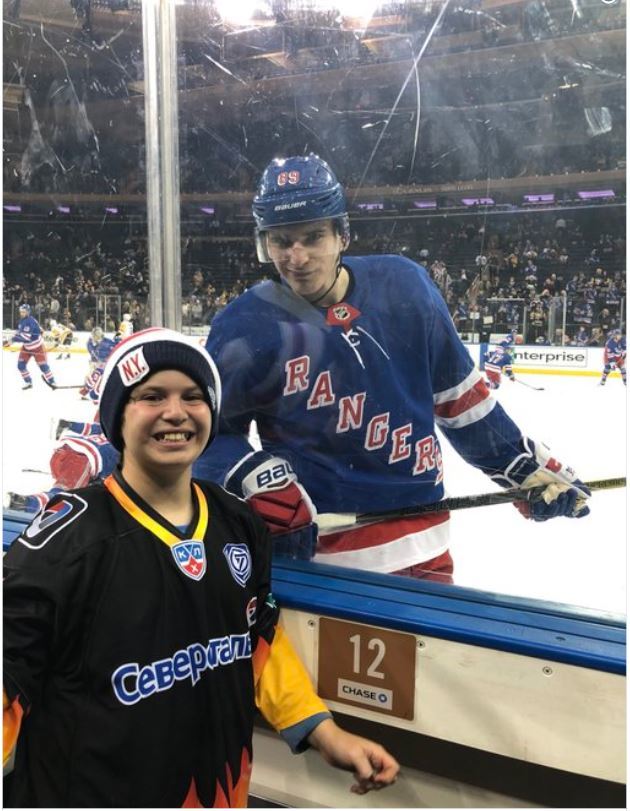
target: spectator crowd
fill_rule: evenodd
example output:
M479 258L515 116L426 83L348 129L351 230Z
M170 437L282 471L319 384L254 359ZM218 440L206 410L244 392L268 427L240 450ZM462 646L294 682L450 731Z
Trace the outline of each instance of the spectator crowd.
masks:
M516 329L525 342L603 346L610 329L624 327L625 277L625 233L622 220L611 217L609 209L596 216L591 210L568 221L560 210L554 214L521 214L510 217L484 218L480 216L404 220L393 226L392 221L356 219L352 222L351 254L400 253L424 264L446 301L459 333L470 337ZM112 332L125 313L130 313L136 329L150 324L148 305L149 285L146 240L142 237L93 241L86 225L38 232L14 229L4 253L4 324L14 326L20 302L28 302L44 327L51 318L89 332L96 324ZM182 327L207 327L216 313L248 287L272 273L257 262L250 229L215 221L210 234L186 236L182 251Z

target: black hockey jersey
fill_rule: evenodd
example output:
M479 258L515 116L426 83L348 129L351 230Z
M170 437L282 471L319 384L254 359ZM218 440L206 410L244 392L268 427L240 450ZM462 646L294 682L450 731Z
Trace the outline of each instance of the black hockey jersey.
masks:
M7 806L245 807L252 755L251 740L256 700L275 728L287 727L327 709L314 693L292 649L277 627L278 610L269 591L271 545L265 527L246 504L215 485L193 482L196 515L185 533L170 525L132 490L117 472L103 483L56 496L14 543L5 557L4 616L4 682L9 701L18 700L25 713L16 751L14 785ZM265 668L289 667L292 694L279 695L277 673L265 689ZM273 663L275 646L282 661Z

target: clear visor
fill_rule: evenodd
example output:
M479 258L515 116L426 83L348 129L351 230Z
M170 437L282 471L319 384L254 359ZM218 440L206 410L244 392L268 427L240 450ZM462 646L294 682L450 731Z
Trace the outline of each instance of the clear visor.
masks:
M337 228L341 227L341 235L344 243L342 250L346 250L349 244L350 240L349 222L348 215L344 214L333 218L318 218L311 220L301 220L294 223L288 223L263 229L256 228L254 234L257 256L259 263L273 263L268 251L266 234L276 227L281 229L284 225L303 224L311 222L319 222L323 220L331 220L335 223Z
M255 240L257 257L259 262L263 264L266 263L271 263L272 261L268 253L267 246L266 231L260 231L256 228L255 233Z

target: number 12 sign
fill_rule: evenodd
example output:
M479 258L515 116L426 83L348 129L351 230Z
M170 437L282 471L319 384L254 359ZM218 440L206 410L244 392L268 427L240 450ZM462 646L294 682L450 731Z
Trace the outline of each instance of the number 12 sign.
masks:
M322 698L365 708L381 713L409 720L414 718L415 672L416 640L414 635L328 618L319 618L318 692Z

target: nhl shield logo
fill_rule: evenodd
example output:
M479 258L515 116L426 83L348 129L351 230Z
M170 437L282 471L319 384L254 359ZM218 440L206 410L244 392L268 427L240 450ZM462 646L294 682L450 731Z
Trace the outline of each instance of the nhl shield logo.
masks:
M346 320L350 317L350 313L346 305L341 305L333 309L333 314L338 321L342 321Z
M327 324L334 326L340 326L346 331L351 328L353 322L361 315L361 311L346 302L341 302L337 304L332 305L328 308L326 320Z
M175 561L182 572L187 576L194 580L199 581L205 573L206 569L206 559L204 546L202 541L194 540L187 540L174 545L171 549Z
M249 549L246 544L241 544L229 543L224 547L223 552L233 577L238 584L244 587L251 574L252 568L252 563Z

